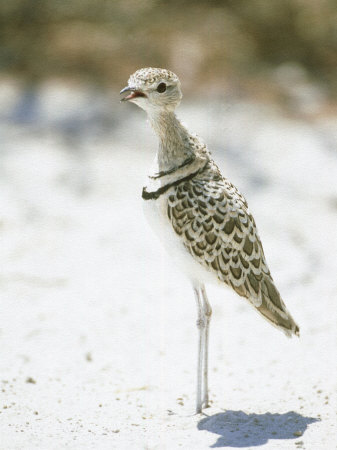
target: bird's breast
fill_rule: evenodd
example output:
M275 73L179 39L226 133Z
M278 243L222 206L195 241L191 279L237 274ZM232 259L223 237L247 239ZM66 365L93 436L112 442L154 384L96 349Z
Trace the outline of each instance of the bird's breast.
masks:
M208 271L196 261L186 248L181 237L176 234L167 213L168 203L168 198L170 194L174 193L176 187L171 187L157 199L143 200L143 208L144 214L150 226L161 242L167 252L173 260L174 265L181 271L191 280L196 283L200 282L209 283L218 283L216 276L212 273Z

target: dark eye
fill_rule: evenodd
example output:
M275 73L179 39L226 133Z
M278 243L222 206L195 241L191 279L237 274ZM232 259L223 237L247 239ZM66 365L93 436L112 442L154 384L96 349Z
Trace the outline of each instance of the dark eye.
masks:
M157 87L157 92L162 93L166 91L166 84L164 82L160 83Z

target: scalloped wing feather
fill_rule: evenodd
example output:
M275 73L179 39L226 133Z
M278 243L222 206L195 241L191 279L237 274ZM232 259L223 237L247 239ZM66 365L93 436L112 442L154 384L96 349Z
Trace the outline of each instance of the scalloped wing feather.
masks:
M222 177L214 162L210 161L205 169L190 180L181 183L170 192L168 199L167 214L176 233L182 240L185 247L192 256L208 270L215 273L218 279L233 288L237 293L250 301L266 319L289 335L293 333L298 334L298 327L287 310L274 283L267 265L261 241L258 235L254 218L250 213L245 199L235 186L226 179Z

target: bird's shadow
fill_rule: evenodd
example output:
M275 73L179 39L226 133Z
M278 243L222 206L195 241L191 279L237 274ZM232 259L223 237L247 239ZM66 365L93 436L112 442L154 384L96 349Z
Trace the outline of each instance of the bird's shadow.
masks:
M320 419L303 416L295 412L289 412L281 414L274 414L270 413L258 414L252 413L248 414L242 411L228 411L206 417L199 421L198 426L198 430L206 430L219 436L217 440L210 448L225 447L233 447L242 448L260 446L268 443L269 439L299 439L303 434L309 424L316 422Z

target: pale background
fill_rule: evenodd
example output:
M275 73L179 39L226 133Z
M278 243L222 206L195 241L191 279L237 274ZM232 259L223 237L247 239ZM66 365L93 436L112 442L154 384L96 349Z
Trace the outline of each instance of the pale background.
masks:
M221 2L105 1L29 2L19 1L0 3L0 142L1 271L0 276L0 449L205 449L209 448L316 449L337 449L336 394L337 292L337 129L335 45L337 12L333 1L297 2L256 1ZM210 397L213 403L203 416L194 416L197 338L195 303L190 285L171 264L142 217L141 189L157 144L143 112L128 104L119 104L119 91L135 69L148 65L167 67L179 74L185 98L177 113L190 129L204 138L222 170L244 193L256 219L272 274L291 312L301 328L301 339L287 339L258 315L243 299L226 289L208 287L213 310L210 343Z

